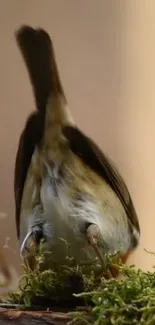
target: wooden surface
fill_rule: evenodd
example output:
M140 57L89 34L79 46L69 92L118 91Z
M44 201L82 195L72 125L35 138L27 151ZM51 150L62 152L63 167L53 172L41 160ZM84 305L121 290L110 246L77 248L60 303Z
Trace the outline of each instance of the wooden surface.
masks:
M12 309L10 309L0 308L0 325L67 325L67 324L71 319L68 315L67 313L55 312L50 312L46 311L42 312L38 311L23 311Z

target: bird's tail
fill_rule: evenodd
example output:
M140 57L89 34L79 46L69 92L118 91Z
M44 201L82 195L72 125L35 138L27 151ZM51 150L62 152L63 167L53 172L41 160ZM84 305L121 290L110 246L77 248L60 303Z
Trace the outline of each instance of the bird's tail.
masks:
M61 82L56 62L55 57L54 49L49 34L44 30L40 28L34 29L32 27L24 25L16 33L16 40L21 52L29 74L30 80L32 85L35 98L37 110L44 116L47 115L47 107L50 99L52 99L50 106L50 116L56 116L60 119L63 119L66 108L67 102L63 88Z

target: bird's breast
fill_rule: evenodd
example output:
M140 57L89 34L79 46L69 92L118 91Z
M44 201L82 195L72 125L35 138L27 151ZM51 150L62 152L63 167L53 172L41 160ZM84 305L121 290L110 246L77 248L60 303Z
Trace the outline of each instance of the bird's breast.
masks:
M87 169L78 161L72 155L65 163L61 163L60 159L46 160L45 167L42 175L40 193L40 201L43 213L39 217L44 223L45 250L50 250L54 259L59 260L59 263L65 262L65 259L68 254L68 247L70 256L75 258L77 262L88 261L89 263L96 258L94 250L88 242L86 235L86 224L94 223L99 227L104 244L101 248L103 254L108 251L112 253L120 249L121 244L123 252L127 252L130 247L130 233L128 227L127 218L125 212L121 203L115 194L105 181ZM23 222L26 217L23 217ZM28 219L32 220L32 217Z

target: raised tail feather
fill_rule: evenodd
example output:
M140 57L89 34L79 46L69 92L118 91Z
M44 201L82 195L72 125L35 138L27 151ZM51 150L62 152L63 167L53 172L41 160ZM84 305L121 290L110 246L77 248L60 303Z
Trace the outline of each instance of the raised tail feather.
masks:
M54 49L50 37L46 31L40 28L34 29L29 26L22 26L16 33L16 39L19 47L23 56L29 75L33 89L37 108L39 112L44 114L50 94L54 94L61 95L66 104L66 99L61 82L56 62L55 57Z

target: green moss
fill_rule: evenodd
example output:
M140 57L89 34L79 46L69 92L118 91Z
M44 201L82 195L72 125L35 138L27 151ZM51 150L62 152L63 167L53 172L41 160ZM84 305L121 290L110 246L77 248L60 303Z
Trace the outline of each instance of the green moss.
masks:
M74 320L73 324L78 324L79 319L83 321L82 324L105 325L126 325L124 324L133 325L131 324L140 325L155 325L155 272L144 272L139 269L137 269L133 266L129 267L124 265L119 267L120 271L124 276L123 280L118 280L114 279L108 280L102 279L101 283L97 290L88 293L84 293L79 296L89 297L94 301L94 306L89 313L76 313L72 314Z
M89 268L82 266L77 266L72 258L70 258L70 267L63 266L58 270L48 270L41 272L40 269L44 256L39 253L38 258L37 270L33 272L26 266L24 266L24 274L21 278L20 283L19 293L10 293L6 302L16 304L20 304L33 309L35 304L48 307L58 306L63 307L68 306L69 310L79 304L90 304L91 306L88 312L71 312L73 320L71 324L113 325L139 325L151 325L155 324L155 272L145 272L133 266L126 266L121 264L119 260L116 265L116 261L118 254L114 256L108 256L108 265L115 265L123 275L123 279L119 280L113 279L107 280L103 277L98 282L93 273L90 273Z
M84 292L88 292L93 289L97 288L99 281L95 279L94 273L92 271L90 274L90 266L80 266L75 263L74 259L68 256L67 258L68 262L68 266L63 265L57 269L56 267L50 270L41 271L41 267L43 262L46 255L42 253L41 249L40 247L40 251L36 254L37 266L34 272L27 265L22 265L24 273L21 277L19 287L19 293L10 292L6 302L10 304L18 304L23 305L27 308L33 308L34 306L45 307L55 306L64 307L74 307L79 304L84 304L86 299L75 297L74 293Z

